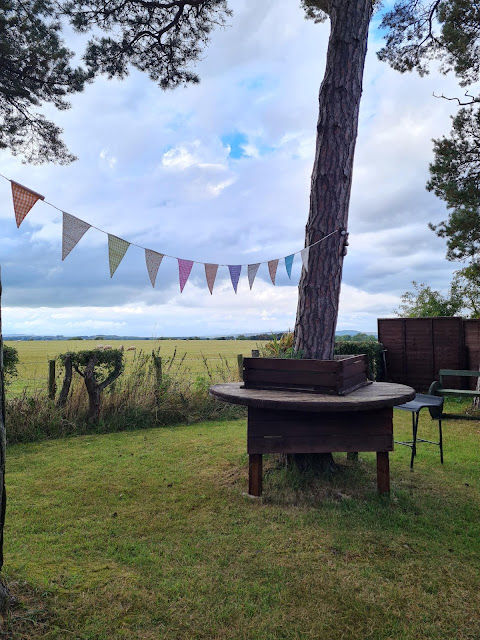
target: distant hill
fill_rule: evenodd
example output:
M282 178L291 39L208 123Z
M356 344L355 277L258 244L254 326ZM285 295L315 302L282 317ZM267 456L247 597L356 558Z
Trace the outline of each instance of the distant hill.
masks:
M4 334L3 339L6 341L50 341L59 340L63 341L71 339L86 340L98 340L111 341L120 340L124 341L141 340L208 340L212 339L223 340L245 339L250 340L268 340L274 336L280 336L287 331L274 331L276 332L238 333L230 334L226 336L213 335L205 336L180 336L158 337L157 338L138 336L121 336L108 334L84 335L79 336L47 335L19 334ZM335 333L337 337L354 336L361 333L376 337L377 334L373 332L362 332L355 330L342 330Z

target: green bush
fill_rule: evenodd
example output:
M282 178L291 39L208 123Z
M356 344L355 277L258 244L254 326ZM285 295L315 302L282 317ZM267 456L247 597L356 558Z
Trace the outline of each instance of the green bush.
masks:
M19 362L18 351L13 347L3 344L3 359L5 379L6 384L14 377L18 376L17 366Z
M367 374L369 379L378 381L385 380L384 362L383 353L384 349L383 345L377 341L358 342L350 341L341 341L335 343L335 347L334 351L335 355L349 355L366 354L368 358L368 370Z

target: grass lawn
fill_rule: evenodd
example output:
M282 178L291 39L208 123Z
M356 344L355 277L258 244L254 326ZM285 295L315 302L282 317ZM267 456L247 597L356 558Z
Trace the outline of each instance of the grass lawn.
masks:
M266 640L287 639L406 640L480 639L479 577L480 573L480 425L473 421L445 421L445 465L440 465L438 447L420 444L414 473L409 473L409 449L398 446L391 456L392 493L390 499L376 496L375 454L360 454L360 462L346 462L344 454L335 457L344 464L343 471L330 480L301 478L276 467L273 458L266 462L263 499L253 500L243 495L247 488L246 425L245 420L74 438L9 447L7 465L8 512L5 536L6 576L18 599L5 637L23 639L203 639ZM395 439L405 439L410 431L410 414L395 412ZM434 439L437 423L421 417L421 436Z

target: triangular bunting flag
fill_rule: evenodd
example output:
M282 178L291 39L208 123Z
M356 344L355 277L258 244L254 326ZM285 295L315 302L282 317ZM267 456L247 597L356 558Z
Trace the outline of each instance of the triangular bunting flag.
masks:
M179 269L180 291L182 292L191 272L193 265L193 261L177 258L178 262Z
M16 182L11 181L12 196L17 228L18 228L35 203L39 200L44 200L44 196L37 193Z
M62 262L92 225L79 219L63 211L62 252Z
M145 257L147 269L152 286L155 287L155 283L159 267L163 259L164 255L149 249L145 249Z
M290 256L285 257L285 265L288 276L291 280L291 274L293 261L294 259L294 254L288 255Z
M110 275L112 278L116 270L123 258L127 250L130 245L130 243L122 239L108 233L109 262L110 270Z
M228 266L230 273L231 280L234 291L237 293L237 289L239 278L240 278L241 270L242 265L228 265Z
M253 283L255 279L260 263L255 263L257 264L249 264L248 267L248 277L250 289L252 289Z
M308 270L308 264L310 247L306 247L300 252L303 266L304 267L307 272Z
M208 286L211 294L213 293L213 288L217 273L219 264L205 264L205 273Z
M275 280L279 259L269 260L268 265L269 272L273 285L275 285Z

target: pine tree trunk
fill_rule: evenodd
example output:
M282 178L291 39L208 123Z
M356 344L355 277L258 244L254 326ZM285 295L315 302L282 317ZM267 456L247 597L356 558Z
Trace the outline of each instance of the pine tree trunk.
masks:
M355 147L358 129L358 120L369 27L373 9L372 0L330 0L328 4L331 27L325 73L320 89L316 149L311 181L310 211L306 229L305 246L309 246L336 230L347 229ZM336 233L309 252L308 270L303 269L300 283L295 332L295 350L302 350L305 358L333 359L344 253L344 240L340 233ZM330 473L336 469L332 454L311 454L307 456L288 455L288 464Z
M305 247L338 229L347 228L353 166L364 65L367 47L368 29L372 13L372 0L329 0L331 31L329 41L325 74L320 90L316 150L311 182L310 210L306 230ZM295 332L295 350L302 350L306 358L332 359L340 291L343 261L343 242L340 234L335 234L310 251L308 271L304 269L299 286L299 296Z
M3 359L3 343L1 317L1 296L2 292L1 277L0 278L0 572L3 567L3 535L5 519L6 507L5 471L6 455L6 435L5 412L5 397ZM7 587L2 578L0 576L0 615L3 616L7 612L9 604L9 592Z

